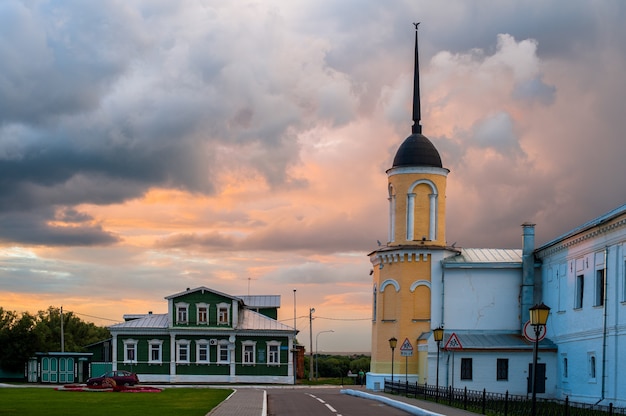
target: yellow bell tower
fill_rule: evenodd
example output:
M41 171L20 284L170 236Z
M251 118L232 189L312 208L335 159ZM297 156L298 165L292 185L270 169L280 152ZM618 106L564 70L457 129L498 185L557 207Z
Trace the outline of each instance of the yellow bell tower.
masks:
M433 310L439 310L441 266L441 261L451 250L446 246L445 229L446 183L449 170L443 167L439 153L429 139L422 135L419 85L418 35L415 23L415 57L412 134L401 144L394 158L392 167L387 171L388 181L389 221L388 242L369 254L373 269L372 362L366 385L371 389L383 389L385 379L424 383L427 378L427 348L426 341L432 329L440 325L440 317L433 317ZM397 346L392 350L390 339L397 339Z

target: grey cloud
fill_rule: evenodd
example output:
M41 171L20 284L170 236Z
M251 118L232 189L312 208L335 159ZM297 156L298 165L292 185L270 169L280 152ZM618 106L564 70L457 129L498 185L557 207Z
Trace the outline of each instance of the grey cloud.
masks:
M531 102L535 100L545 105L550 105L555 101L556 87L545 84L540 78L537 77L532 79L521 82L517 84L513 93L514 98Z
M498 113L490 115L484 119L477 122L473 129L473 142L477 144L481 147L488 147L493 149L504 155L509 155L512 153L518 154L522 151L519 146L518 139L514 131L513 121L508 113L504 112L498 112Z
M102 229L101 225L81 222L78 226L75 221L73 226L59 226L51 225L47 222L55 219L54 213L46 209L34 212L17 212L0 214L0 228L2 232L0 236L0 241L10 242L14 244L62 246L101 246L113 244L119 241L119 237Z
M54 1L30 3L7 0L0 9L0 125L13 122L24 123L42 123L59 116L79 113L95 109L113 82L122 74L132 58L143 48L142 35L134 31L136 25L129 9L104 3L96 8L87 3Z
M230 237L224 236L217 233L206 233L202 234L196 233L191 234L176 234L160 239L155 242L155 247L163 249L196 249L216 251L220 251L232 249L235 244L235 239Z

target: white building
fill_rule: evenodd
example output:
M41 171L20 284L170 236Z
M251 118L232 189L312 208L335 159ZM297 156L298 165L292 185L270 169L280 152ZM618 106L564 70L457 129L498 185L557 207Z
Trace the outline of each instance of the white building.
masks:
M612 402L615 406L626 407L626 254L624 250L626 243L626 204L579 227L538 248L534 254L541 263L541 280L544 302L552 307L547 335L558 347L555 383L556 397L568 397L574 401L608 404Z
M626 361L620 362L620 351L626 351L626 254L626 204L540 247L535 248L535 224L522 224L523 247L519 250L459 248L447 245L445 193L448 173L434 145L422 133L420 122L419 79L416 32L414 108L412 134L400 145L389 170L386 196L389 202L389 240L368 255L372 264L372 364L366 380L368 388L378 390L391 378L442 386L523 395L532 393L534 332L529 324L529 308L542 302L552 308L546 329L540 336L536 396L626 407ZM444 326L444 338L438 347L433 338L433 329ZM392 338L404 347L402 356L389 346Z

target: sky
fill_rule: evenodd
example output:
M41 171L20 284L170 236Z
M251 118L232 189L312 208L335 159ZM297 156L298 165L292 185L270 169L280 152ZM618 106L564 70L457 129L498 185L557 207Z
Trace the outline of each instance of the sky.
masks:
M165 297L200 285L233 295L282 295L279 320L300 330L297 340L322 352L369 352L371 332L371 266L367 254L388 238L387 171L400 144L410 135L415 22L419 22L420 78L423 133L435 144L449 173L447 181L447 242L465 248L521 248L521 223L535 222L537 246L625 203L626 3L618 0L485 1L353 0L174 1L166 0L3 0L0 4L0 308L33 314L54 305L101 326L123 321L123 314L168 312Z

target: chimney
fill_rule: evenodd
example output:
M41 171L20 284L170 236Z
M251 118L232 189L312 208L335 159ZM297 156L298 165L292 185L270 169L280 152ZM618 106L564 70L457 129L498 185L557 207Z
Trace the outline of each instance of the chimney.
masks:
M529 320L529 310L535 303L534 295L535 291L535 272L534 268L535 260L534 256L535 240L535 224L525 222L527 223L522 224L523 230L522 266L522 279L521 302L521 330L523 330L524 324Z

